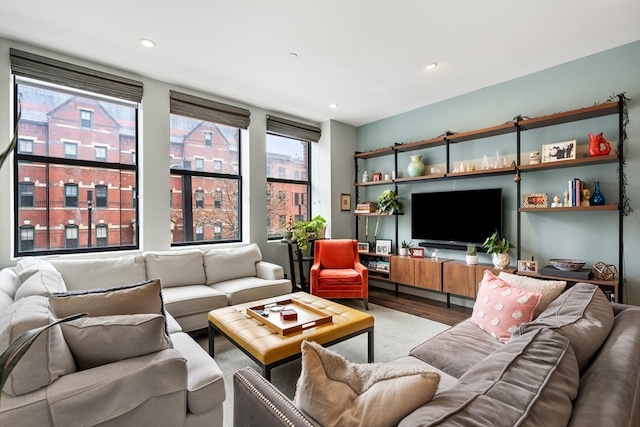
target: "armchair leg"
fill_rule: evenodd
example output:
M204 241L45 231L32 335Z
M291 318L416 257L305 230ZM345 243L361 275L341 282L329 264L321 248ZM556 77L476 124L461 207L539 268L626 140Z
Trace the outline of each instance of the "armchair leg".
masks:
M369 308L368 303L368 298L363 298L363 303L366 311L367 310L368 312Z

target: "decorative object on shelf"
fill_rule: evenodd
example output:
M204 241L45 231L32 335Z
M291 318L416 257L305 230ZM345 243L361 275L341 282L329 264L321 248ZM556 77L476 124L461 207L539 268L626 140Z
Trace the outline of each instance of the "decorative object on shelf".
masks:
M548 208L548 197L546 193L523 193L523 206L526 208Z
M569 191L567 190L565 190L563 194L564 194L564 207L571 207L570 199L569 195Z
M350 211L351 207L351 195L349 194L344 193L340 195L340 210L343 211Z
M593 265L592 270L594 276L601 280L609 281L613 280L617 277L618 273L617 268L612 264L608 264L604 262L600 261Z
M469 163L468 162L467 167L466 171L468 172L471 172L476 170L475 165L471 163Z
M299 221L294 224L294 235L299 249L304 250L308 249L308 242L310 238L317 238L321 239L324 238L326 230L326 219L319 215L317 215L309 221Z
M392 190L387 189L380 194L378 198L378 212L382 214L387 214L392 215L396 211L400 211L400 205L398 196L396 192Z
M519 272L523 272L538 273L538 266L537 262L532 259L533 260L518 260L518 270Z
M435 248L431 250L431 258L433 261L437 261L438 259L438 250L439 249Z
M486 170L490 169L490 163L488 158L485 153L485 155L483 155L483 158L481 164L481 168L482 170Z
M588 151L591 157L607 155L611 152L611 146L609 142L603 137L603 133L601 132L597 135L589 134L590 141Z
M378 254L387 255L391 254L391 240L383 239L378 239L380 240L376 240L376 248L375 252Z
M399 255L402 256L407 256L409 251L409 250L413 248L412 241L408 242L402 240L401 247L399 250Z
M563 203L560 202L560 196L558 195L554 195L553 197L553 201L551 205L552 209L553 208L563 207Z
M411 160L407 167L407 172L410 177L415 177L424 175L425 166L421 159L422 159L422 155L410 155Z
M501 238L497 230L493 234L486 239L482 245L483 248L485 248L487 253L492 255L492 262L497 269L502 269L510 264L510 260L509 249L515 247L505 238Z
M391 175L389 174L385 174L384 176L384 180L386 181L390 181L391 179Z
M590 205L590 199L591 193L589 189L585 187L581 190L582 194L582 198L581 201L580 206L585 207L591 206Z
M382 181L382 173L380 172L374 172L372 176L374 182Z
M411 257L412 258L424 258L424 248L413 247L410 251Z
M478 263L477 249L476 245L472 243L468 243L467 245L466 254L466 264L471 265L477 265Z
M365 183L369 181L368 171L367 173L366 169L363 173L362 180L363 183Z
M571 141L566 141L547 144L542 146L542 151L543 155L542 162L544 163L576 159L576 140L569 140Z
M578 270L584 267L586 262L581 260L565 259L550 259L549 261L551 265L552 265L559 270L566 271L571 271Z
M605 205L606 201L605 197L600 190L600 182L596 181L595 183L595 187L594 191L589 200L591 205L597 206L601 205Z
M369 252L369 243L365 242L366 243L358 243L358 251L361 252Z
M534 151L529 154L529 164L539 164L540 162L539 157L539 153L538 151Z

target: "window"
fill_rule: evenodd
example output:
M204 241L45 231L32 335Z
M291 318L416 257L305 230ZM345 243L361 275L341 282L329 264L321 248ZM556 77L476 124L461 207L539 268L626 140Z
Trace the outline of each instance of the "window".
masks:
M78 231L79 227L76 225L66 225L65 228L65 247L69 249L74 249L78 248Z
M34 196L34 187L35 189L34 183L28 182L19 183L19 207L34 207L35 203Z
M174 226L172 246L185 245L207 242L228 242L241 240L241 176L239 168L232 165L239 165L240 157L241 129L246 129L249 124L249 111L201 98L172 91L170 95L170 150L171 162L170 189L172 189L171 222ZM191 171L190 161L186 159L187 155L195 161L195 170ZM209 232L213 227L214 233Z
M107 147L103 146L98 146L94 147L94 156L96 161L106 161L107 159Z
M63 143L64 147L64 157L67 158L72 159L76 159L78 156L78 144L76 143L69 142L65 142Z
M105 224L100 224L96 226L96 245L99 247L107 247L108 245L108 226Z
M267 120L267 209L268 239L278 239L282 237L284 229L284 222L282 218L292 217L298 220L306 220L311 217L308 203L311 187L311 183L306 177L310 176L310 143L319 141L320 129L315 127L302 124L271 116ZM274 170L277 175L273 176Z
M95 185L95 208L108 208L108 187L105 185Z
M83 128L89 128L89 130L92 126L92 112L87 110L80 110L80 126Z
M68 208L78 208L78 184L64 184L64 206Z
M33 148L34 143L33 140L29 139L19 138L18 143L18 152L22 154L33 154L34 146Z
M15 201L14 212L14 256L74 253L96 251L98 246L114 249L136 249L138 226L135 200L138 172L134 161L138 138L138 107L142 97L142 83L10 48L10 59L15 88L14 93L21 101L21 119L15 123L24 142L19 143L14 156L16 175L14 182ZM89 224L101 221L109 222L108 228L96 227L95 235ZM89 200L99 212L89 210ZM94 120L99 126L93 127Z
M25 225L20 227L19 228L19 248L20 252L33 251L35 247L34 241L35 231L35 226Z

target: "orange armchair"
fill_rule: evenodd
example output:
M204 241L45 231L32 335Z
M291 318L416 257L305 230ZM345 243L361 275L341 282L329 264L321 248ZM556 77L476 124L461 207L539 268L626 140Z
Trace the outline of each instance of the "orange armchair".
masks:
M315 240L314 261L310 273L310 294L323 298L357 298L363 300L364 306L368 311L368 269L360 263L357 240L347 239L338 239L334 240Z

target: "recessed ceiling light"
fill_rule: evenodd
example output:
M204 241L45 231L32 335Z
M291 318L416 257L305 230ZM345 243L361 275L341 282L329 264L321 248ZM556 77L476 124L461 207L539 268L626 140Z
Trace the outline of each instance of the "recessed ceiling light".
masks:
M154 42L151 40L146 38L142 38L141 37L140 42L143 46L148 47L150 48L155 46L155 42Z
M338 104L334 103L332 104L330 104L330 108L333 108L334 109L338 107Z
M434 62L425 66L425 70L430 71L435 69L438 65L436 62Z
M298 54L294 52L290 52L289 55L292 58L297 58L298 56Z

